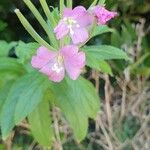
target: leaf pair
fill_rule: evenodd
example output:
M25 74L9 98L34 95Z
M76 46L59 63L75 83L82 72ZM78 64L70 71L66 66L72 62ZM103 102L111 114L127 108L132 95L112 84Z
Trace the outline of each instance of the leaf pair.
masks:
M77 80L73 81L66 77L64 81L58 84L54 83L51 83L48 79L44 77L40 74L36 72L31 72L33 73L27 74L14 83L11 89L3 106L1 116L1 126L3 139L6 139L9 134L15 125L17 125L28 116L29 121L31 130L33 135L38 142L42 145L47 146L51 145L53 137L52 123L51 120L49 102L53 103L61 109L69 123L74 132L75 137L80 141L84 139L87 133L88 125L88 117L95 119L97 113L99 109L100 104L99 103L99 99L93 86L90 82L85 79L81 77Z
M88 117L95 119L95 118L100 106L100 101L92 84L87 80L81 77L76 80L77 81L72 81L71 79L67 78L62 82L58 84L51 84L51 88L56 98L56 100L55 101L57 106L60 107L65 116L74 132L75 137L80 141L84 139L87 133L88 125Z
M87 66L88 66L97 70L100 71L107 73L110 73L108 74L112 75L112 73L111 69L109 65L105 60L118 59L128 59L128 55L127 57L126 53L119 49L112 46L104 45L100 45L102 46L87 46L83 47L83 51L86 53L87 61Z

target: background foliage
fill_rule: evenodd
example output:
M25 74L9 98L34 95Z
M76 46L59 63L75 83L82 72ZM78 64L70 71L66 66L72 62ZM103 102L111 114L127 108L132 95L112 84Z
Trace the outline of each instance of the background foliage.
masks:
M58 121L61 132L60 137L65 150L76 149L87 149L91 150L108 149L121 149L126 150L139 149L148 150L150 146L149 143L150 130L149 126L150 102L149 84L150 66L150 4L149 0L107 0L106 3L107 8L119 11L119 16L110 22L109 26L115 29L111 32L104 35L97 36L88 43L88 45L99 44L111 44L126 51L130 57L131 61L118 60L105 62L101 62L103 67L109 63L112 69L106 70L103 68L111 76L97 72L98 71L88 69L86 73L86 78L90 80L95 86L97 91L102 99L102 108L95 122L90 119L88 134L85 140L80 144L73 139L72 134L65 121L61 115L58 109L54 110L58 120L54 120L54 124ZM39 33L44 37L44 32L22 1L12 0L14 1L6 0L1 0L0 3L0 98L7 96L9 90L13 84L27 69L30 70L28 62L25 69L21 64L27 62L31 59L30 56L34 53L34 49L40 45L31 42L34 41L23 28L13 11L16 7L20 8L23 13ZM5 141L1 141L0 149L5 149L5 147L16 150L17 149L42 149L40 145L31 136L27 122L24 122L16 127L9 138ZM47 110L50 108L45 108L41 115L37 112L42 108L38 107L28 118L33 126L32 131L33 135L38 133L34 131L36 130L36 120L44 122L38 118L51 122L47 119ZM89 7L93 0L76 0L74 2L74 6L82 4L87 7ZM23 85L16 85L20 93L23 86L27 92L28 87L24 87L28 81L25 77ZM22 108L21 104L18 104L18 110L16 118L16 122L18 122L22 116L19 116L19 112ZM47 0L50 6L58 7L58 1ZM38 0L32 0L42 14L43 13ZM8 110L9 117L7 121L10 121L10 126L12 122L9 118L11 115L10 111L13 107L12 105ZM44 81L42 78L32 84L38 84ZM21 58L17 62L13 60L17 57ZM41 107L45 107L46 102L42 102ZM40 98L37 95L33 96L33 103L35 98ZM0 110L2 105L3 99L0 102ZM50 142L43 140L44 144ZM11 98L16 100L16 96ZM47 132L44 136L49 136ZM56 147L60 143L55 143ZM20 51L24 51L24 53L20 53ZM53 134L50 130L49 134ZM9 56L13 59L8 59ZM57 92L57 87L54 88ZM61 107L63 108L63 102ZM7 62L6 64L2 62ZM45 123L45 128L47 128ZM42 130L38 132L43 132ZM73 85L74 88L77 88Z

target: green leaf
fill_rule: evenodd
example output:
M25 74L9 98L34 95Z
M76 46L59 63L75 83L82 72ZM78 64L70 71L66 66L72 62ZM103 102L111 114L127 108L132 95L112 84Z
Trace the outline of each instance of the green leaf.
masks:
M92 84L87 80L81 77L78 80L74 81L67 78L62 82L59 84L53 84L51 88L56 98L56 105L60 107L65 116L74 132L75 137L80 141L84 139L87 133L88 123L88 116L92 118L95 118L100 106L99 101L99 99Z
M8 83L4 85L4 86L0 91L0 121L1 119L1 111L4 103L7 98L9 92L12 86L14 81L9 81Z
M106 25L102 25L100 26L96 26L93 31L91 37L94 37L101 34L109 32L113 32L114 30L110 28Z
M31 61L31 57L35 54L37 49L40 45L39 44L35 42L31 43L25 43L21 41L19 41L19 43L15 50L16 54L19 59L19 62L23 63L27 63L30 59Z
M43 98L44 96L44 94L47 88L47 86L44 81L45 81L45 79L41 74L37 73L32 73L28 80L31 82L28 82L25 80L22 81L23 85L22 84L23 91L21 92L16 105L15 114L15 123L17 124L23 120L26 116L32 112Z
M124 41L123 41L121 36L117 30L115 30L111 35L111 45L118 47L122 47L120 46L122 45Z
M23 67L19 62L18 64L17 59L13 58L2 57L1 59L0 57L0 72L6 72L4 71L14 72L21 75L21 73L22 75L25 71Z
M112 75L112 71L110 66L106 61L97 59L97 58L90 56L89 56L87 60L87 66L88 66L97 70L101 72L107 73L111 75Z
M2 116L1 123L2 135L3 139L6 139L13 127L24 119L28 114L32 112L42 99L44 94L44 89L45 89L43 81L44 80L42 76L37 73L33 72L34 73L28 74L22 77L17 81L16 81L12 87L4 104L2 111L1 118Z
M29 122L31 131L33 135L36 140L37 141L43 146L47 147L51 146L52 142L53 135L53 131L51 127L51 123L50 112L49 104L47 99L44 99L38 106L28 117Z
M58 23L61 18L59 14L60 14L59 11L58 7L55 8L54 7L52 12L53 18L55 18L56 23L58 24Z
M20 77L20 75L12 72L6 71L2 72L0 72L0 90L4 88L6 84L10 83L9 82L15 81L19 78L17 77Z
M0 41L0 57L2 56L8 56L9 51L11 50L13 47L16 46L17 43L15 42L8 43L6 41ZM1 59L1 58L0 59Z
M91 58L92 57L96 58L94 59L103 60L118 59L129 59L126 53L120 49L112 46L105 45L102 45L98 46L87 46L81 49L86 53L87 60Z

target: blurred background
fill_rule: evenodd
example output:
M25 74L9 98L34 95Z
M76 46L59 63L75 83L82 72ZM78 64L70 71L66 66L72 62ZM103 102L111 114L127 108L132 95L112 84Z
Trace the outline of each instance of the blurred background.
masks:
M150 0L106 0L106 5L107 9L113 10L118 12L119 16L109 22L108 26L112 27L115 31L112 33L108 33L104 35L98 36L91 40L88 44L110 44L123 49L127 53L131 60L129 63L122 60L116 61L109 61L114 76L110 76L87 68L86 78L88 78L95 86L102 100L101 110L98 115L96 122L89 120L89 131L85 140L79 144L73 138L66 124L60 126L64 150L111 150L112 146L116 150L150 150L150 85L149 81L150 73ZM15 57L14 50L19 41L28 42L34 41L22 26L15 14L14 14L13 10L18 7L42 37L46 39L44 32L22 0L0 0L0 56L4 55L5 50L7 57ZM27 127L19 127L21 126L15 128L15 136L5 141L0 140L0 150L2 150L6 147L15 150L24 150L33 149L38 150L43 149L34 140ZM74 0L74 6L82 5L88 8L93 1L91 0ZM58 0L46 0L51 7L51 10L59 4ZM38 0L32 0L42 15L43 12ZM61 120L61 116L58 111L58 115ZM1 83L4 79L0 79Z

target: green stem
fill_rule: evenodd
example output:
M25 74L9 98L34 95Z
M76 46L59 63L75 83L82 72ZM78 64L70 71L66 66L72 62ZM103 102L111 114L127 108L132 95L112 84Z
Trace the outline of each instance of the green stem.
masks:
M90 7L92 7L96 5L98 0L94 0L94 1L91 5Z
M67 7L72 8L73 4L72 0L67 0Z
M15 9L15 12L18 17L20 21L24 27L28 32L39 44L44 46L51 50L57 50L55 49L51 46L44 40L39 36L39 35L33 28L27 20L20 11L19 9Z
M57 25L57 24L51 12L50 11L50 10L46 1L47 0L39 0L44 12L45 12L45 14L50 22L53 28L54 27Z
M31 1L29 0L24 0L25 3L34 15L43 28L47 34L49 38L52 43L52 45L55 45L56 47L56 42L57 42L53 33L53 31L52 33L49 29L49 27L39 12L35 7Z
M104 6L105 5L105 1L107 0L99 0L98 3L98 5L100 5Z
M64 7L64 0L60 0L59 6L60 8L60 14L62 18Z

